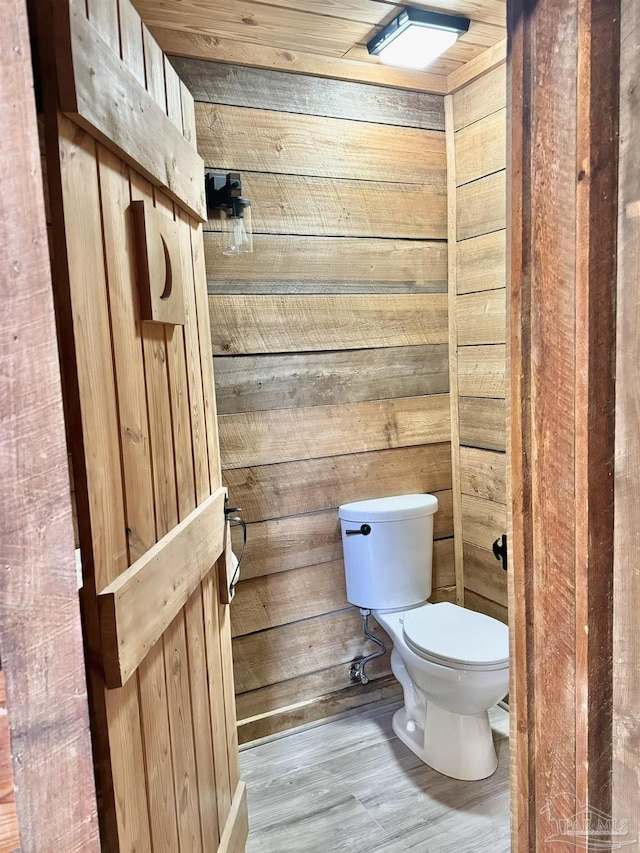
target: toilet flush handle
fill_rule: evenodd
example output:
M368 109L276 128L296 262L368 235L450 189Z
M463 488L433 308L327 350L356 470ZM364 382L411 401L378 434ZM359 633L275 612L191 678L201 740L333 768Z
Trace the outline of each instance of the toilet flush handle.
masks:
M348 536L357 535L361 535L368 536L371 532L371 526L367 524L362 524L359 529L354 529L346 530L345 533Z

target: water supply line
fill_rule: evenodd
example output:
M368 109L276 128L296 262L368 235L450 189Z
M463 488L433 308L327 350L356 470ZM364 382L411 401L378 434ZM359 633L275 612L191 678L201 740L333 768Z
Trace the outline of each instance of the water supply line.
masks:
M371 613L371 609L362 609L361 607L360 612L362 616L362 628L364 637L379 646L378 650L366 656L361 657L353 661L350 665L349 674L351 679L355 681L359 681L363 684L369 683L369 679L366 674L365 669L367 663L372 660L385 654L386 648L382 641L370 633L368 626L368 618Z

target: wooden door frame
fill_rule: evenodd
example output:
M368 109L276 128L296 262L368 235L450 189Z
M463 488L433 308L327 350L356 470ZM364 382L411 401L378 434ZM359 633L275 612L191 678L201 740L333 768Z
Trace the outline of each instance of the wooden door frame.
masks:
M509 604L512 627L511 731L512 761L512 849L519 853L568 849L562 821L601 814L608 832L619 832L627 843L640 840L638 813L640 746L637 718L640 690L637 615L640 604L640 583L632 545L638 544L640 525L637 476L640 445L637 430L638 299L634 288L638 278L638 199L640 129L633 127L634 77L640 58L640 14L628 0L508 0L508 270L510 413L509 421L511 574ZM618 246L618 184L621 8L624 26L622 95L621 226Z
M58 353L54 315L26 5L25 0L5 0L0 38L0 114L4 130L0 198L6 228L0 236L0 287L2 298L0 432L2 485L0 505L0 654L5 675L20 843L23 853L42 850L99 851L99 843L88 711Z

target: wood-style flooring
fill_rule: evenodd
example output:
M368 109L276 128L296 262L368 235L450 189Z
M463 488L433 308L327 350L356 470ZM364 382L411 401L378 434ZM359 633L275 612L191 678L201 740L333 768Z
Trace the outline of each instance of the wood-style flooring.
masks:
M504 853L509 850L509 788L508 713L496 706L490 713L499 760L498 770L491 778L477 782L462 782L445 777L425 765L394 736L390 720L398 703L359 713L256 745L248 745L241 753L241 773L248 786L250 833L246 853L401 853L408 850L424 853Z

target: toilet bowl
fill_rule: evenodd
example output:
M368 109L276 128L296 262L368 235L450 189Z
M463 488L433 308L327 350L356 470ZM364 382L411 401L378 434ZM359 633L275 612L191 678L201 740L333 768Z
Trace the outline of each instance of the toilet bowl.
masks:
M487 711L506 695L509 681L508 638L506 626L494 619L448 603L425 605L405 611L373 611L373 616L391 637L394 645L391 657L392 672L403 687L404 707L394 714L393 729L397 736L424 762L445 775L462 780L478 780L492 775L499 766ZM410 624L419 632L422 627L426 636L416 645ZM432 642L430 637L441 631L439 643ZM405 630L405 622L410 622L409 637ZM448 647L448 638L455 641Z
M392 639L391 669L403 688L405 706L395 713L392 726L397 736L425 763L449 777L466 780L484 779L496 770L498 762L487 711L507 694L509 679L508 628L496 619L446 602L435 604L426 603L431 594L433 517L438 505L433 495L407 495L346 504L339 508L349 602L371 613Z

